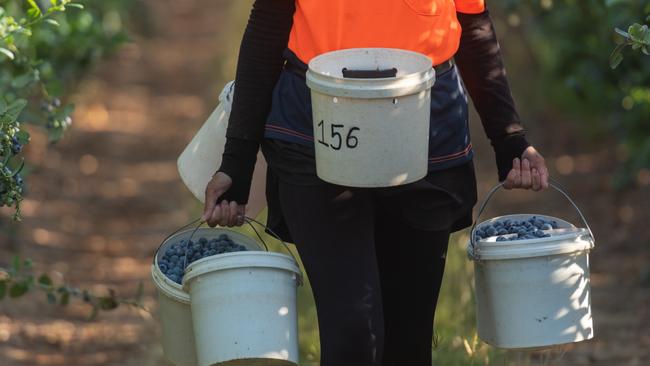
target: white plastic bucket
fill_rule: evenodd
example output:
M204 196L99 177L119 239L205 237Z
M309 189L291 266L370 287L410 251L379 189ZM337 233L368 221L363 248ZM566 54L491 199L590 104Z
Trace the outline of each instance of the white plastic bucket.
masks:
M190 295L199 366L227 365L248 366L297 366L299 358L296 296L297 286L300 280L300 271L295 261L290 257L279 253L257 252L238 252L221 255L213 258L205 258L191 264L187 269L183 284Z
M473 228L467 252L474 261L477 325L479 337L487 343L503 349L537 349L587 340L594 337L590 290L589 253L594 246L593 235L581 212L564 191L555 184L550 184L564 195L578 211L586 228L577 228L569 222L549 216L526 214L501 216L480 223ZM526 220L533 216L557 222L558 229L551 232L552 237L496 242L494 237L475 241L475 231L498 220ZM498 185L489 194L479 211L479 218L491 196L502 185Z
M172 234L165 239L155 254L151 272L154 284L158 290L159 310L162 332L161 338L164 354L171 362L178 366L197 366L196 351L189 294L183 290L181 285L174 282L163 274L158 267L158 260L162 257L169 246L181 240L190 238L195 229L189 229ZM209 240L225 233L239 244L246 246L249 251L260 251L260 246L256 241L240 233L225 229L200 228L193 234L194 238L204 237Z
M434 82L435 74L431 60L424 55L406 50L382 48L357 48L330 52L317 56L310 61L306 77L307 84L311 90L311 95L317 175L325 181L346 186L363 187L377 187L394 186L409 183L423 178L427 172L431 88ZM343 68L350 70L380 70L397 69L396 77L366 78L347 78L343 76Z
M225 85L219 97L220 102L181 154L177 160L178 171L184 183L196 198L203 203L205 202L205 189L212 176L220 166L226 140L226 134L234 92L234 80ZM264 206L264 188L260 189L252 189L246 215L256 217ZM258 164L255 169L253 181L258 184L265 180L265 162L263 156L259 153ZM259 184L258 188L264 186Z

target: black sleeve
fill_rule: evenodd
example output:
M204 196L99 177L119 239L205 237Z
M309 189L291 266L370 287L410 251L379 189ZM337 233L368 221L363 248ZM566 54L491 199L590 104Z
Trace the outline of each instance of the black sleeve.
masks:
M247 203L259 145L263 137L265 121L270 109L273 89L278 79L284 63L283 52L286 49L295 11L295 0L255 0L241 44L236 74L233 103L226 135L227 139L221 165L218 170L229 175L233 181L232 187L220 198L243 204Z
M525 133L515 106L506 75L500 48L489 12L487 10L479 14L472 14L456 13L462 28L460 45L455 60L476 109L481 119L485 131L495 151L499 180L503 182L512 166L512 160L516 157L520 157L526 148L530 146L525 137Z

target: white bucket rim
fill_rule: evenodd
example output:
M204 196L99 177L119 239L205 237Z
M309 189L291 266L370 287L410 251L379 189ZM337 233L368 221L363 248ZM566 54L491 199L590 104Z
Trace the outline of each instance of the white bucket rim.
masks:
M311 59L306 74L306 82L309 88L313 91L332 96L369 99L401 97L418 93L431 88L434 84L436 75L430 58L418 52L393 48L348 48L324 53ZM367 78L345 78L341 75L323 72L321 64L332 58L357 57L364 55L375 55L381 52L394 53L411 59L422 64L419 70L405 74L399 74L395 77L365 79ZM343 64L341 68L347 66Z
M594 248L594 241L590 234L589 230L585 228L577 228L569 222L552 216L537 214L511 214L497 217L484 221L477 225L477 228L495 221L500 221L508 219L513 220L523 220L534 216L550 220L558 221L558 228L575 229L574 231L549 237L496 242L496 237L479 240L475 242L477 253L474 253L471 243L471 237L467 249L470 259L480 258L480 260L496 260L529 258L553 255L567 254L590 250Z
M184 291L181 285L173 281L163 274L160 270L156 264L152 264L151 269L151 275L154 283L159 290L165 295L184 304L190 304L190 297L188 293Z
M227 228L217 227L202 227L198 228L191 228L180 231L171 235L164 240L154 254L152 268L151 272L152 278L157 288L161 290L164 294L183 303L190 304L190 296L183 288L182 284L178 284L170 279L159 270L158 263L158 258L162 255L161 250L181 238L189 236L194 232L193 239L197 239L202 236L207 237L216 237L221 234L229 235L234 241L246 247L248 251L257 251L261 250L260 244L255 240L242 233ZM211 257L206 257L201 260L205 259Z
M203 258L190 264L186 269L182 282L183 289L189 293L189 285L193 279L211 272L223 270L249 268L263 268L280 269L294 273L299 283L302 278L302 274L298 265L292 257L281 253L268 252L261 250L257 251L247 251L227 253L219 255Z

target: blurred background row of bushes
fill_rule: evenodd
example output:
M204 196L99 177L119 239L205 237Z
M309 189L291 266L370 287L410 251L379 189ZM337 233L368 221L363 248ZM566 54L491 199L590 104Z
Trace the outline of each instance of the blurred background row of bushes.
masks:
M648 17L650 13L650 2L637 0L508 0L504 2L492 2L503 14L508 25L517 29L527 46L526 55L514 55L507 60L512 64L524 64L530 71L531 80L525 81L539 92L532 98L541 98L564 113L568 120L577 121L579 130L592 139L601 140L614 137L625 159L613 182L621 189L632 183L632 179L639 169L650 167L650 59L639 49L626 48L621 50L626 57L615 69L608 67L610 55L617 44L626 44L627 40L614 31L616 27L627 32L631 24L638 23L632 29L640 29L641 42L650 47L650 34L647 30ZM534 105L536 101L525 101Z

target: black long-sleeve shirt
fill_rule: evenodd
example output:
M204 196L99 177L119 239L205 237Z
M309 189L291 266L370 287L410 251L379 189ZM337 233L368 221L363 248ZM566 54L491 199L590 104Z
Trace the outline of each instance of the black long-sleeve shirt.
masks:
M270 109L272 92L281 72L284 61L283 53L287 46L295 8L295 0L257 0L254 4L241 45L236 75L236 84L232 109L227 132L227 141L219 170L229 175L233 181L233 186L219 199L247 203L257 153L264 134L265 121ZM462 30L459 50L454 57L468 91L480 116L485 131L495 151L499 179L504 180L512 165L512 159L520 156L529 145L515 107L506 76L499 45L488 10L479 14L457 14Z

